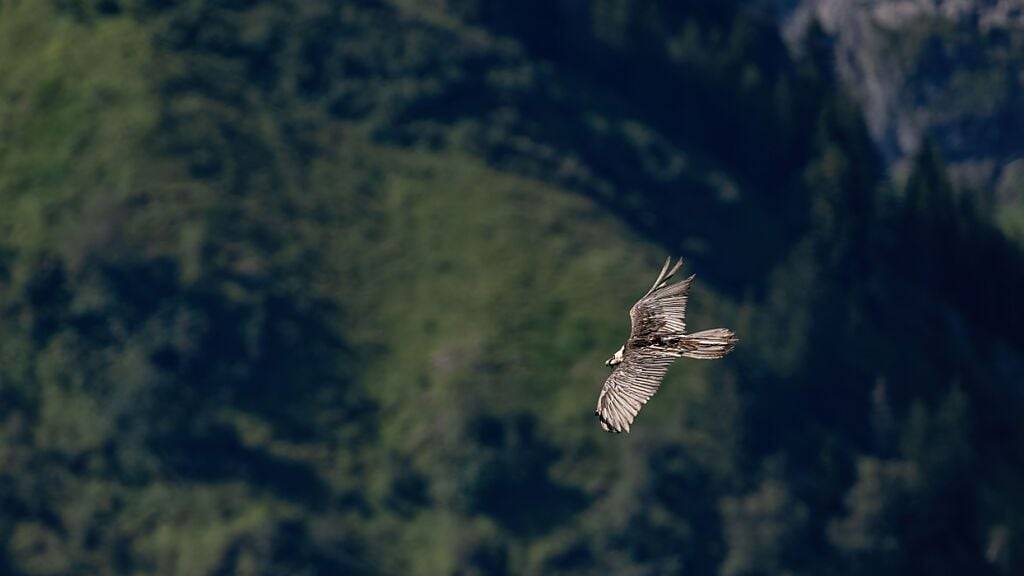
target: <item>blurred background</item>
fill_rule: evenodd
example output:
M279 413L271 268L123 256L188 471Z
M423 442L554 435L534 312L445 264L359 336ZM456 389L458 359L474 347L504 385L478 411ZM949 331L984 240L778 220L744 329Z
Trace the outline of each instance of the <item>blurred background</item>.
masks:
M313 575L617 574L786 575L1023 574L1024 543L1024 7L1016 0L493 1L489 0L0 0L0 574ZM679 361L628 436L602 433L592 411L611 356L629 333L627 312L671 253L699 275L690 305L689 328L731 327L742 341L725 361Z

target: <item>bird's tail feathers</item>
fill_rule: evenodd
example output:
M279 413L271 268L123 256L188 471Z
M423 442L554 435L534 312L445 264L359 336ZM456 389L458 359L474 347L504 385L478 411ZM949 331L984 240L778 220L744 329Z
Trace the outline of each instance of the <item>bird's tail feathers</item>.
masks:
M679 339L678 346L680 354L685 357L699 359L716 359L724 357L734 349L738 339L731 330L723 328L716 328L685 335Z

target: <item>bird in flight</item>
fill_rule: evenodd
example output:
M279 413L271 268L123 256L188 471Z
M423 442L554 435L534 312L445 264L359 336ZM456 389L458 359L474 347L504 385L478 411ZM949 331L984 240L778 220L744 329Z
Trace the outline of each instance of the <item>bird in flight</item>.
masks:
M731 330L716 328L690 334L686 333L685 318L688 293L694 279L693 275L671 285L668 281L684 266L681 258L670 270L671 260L669 256L650 290L630 308L631 332L626 342L605 364L614 368L602 387L595 412L603 429L610 432L629 432L631 424L642 407L656 392L671 363L678 358L719 359L731 352L738 340Z

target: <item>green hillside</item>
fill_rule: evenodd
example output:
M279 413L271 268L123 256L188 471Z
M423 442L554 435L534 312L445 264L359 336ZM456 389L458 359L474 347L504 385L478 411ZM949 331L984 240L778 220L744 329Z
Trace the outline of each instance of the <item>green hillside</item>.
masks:
M598 2L206 1L0 0L0 574L822 574L1015 574L1024 562L1022 382L1024 256L993 216L952 185L934 147L921 152L905 185L888 179L855 104L834 84L827 43L811 32L801 58L789 55L768 15L742 3ZM742 341L726 361L678 361L628 436L603 433L592 413L611 356L629 332L628 307L647 288L667 254L682 254L698 277L686 320L691 330L730 326Z

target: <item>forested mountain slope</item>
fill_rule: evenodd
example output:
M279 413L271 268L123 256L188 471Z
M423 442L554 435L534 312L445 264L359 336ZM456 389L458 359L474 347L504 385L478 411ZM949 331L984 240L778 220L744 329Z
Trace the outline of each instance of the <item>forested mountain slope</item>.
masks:
M785 48L773 16L732 3L304 1L0 1L0 554L0 574L795 574L1018 573L1024 557L1024 427L1020 426L1024 256L969 196L954 193L938 150L925 147L904 184L890 182L858 107L835 82L827 43L810 41L797 57ZM668 253L682 254L698 277L687 322L693 329L730 326L742 343L724 362L678 362L628 437L603 434L591 412L610 356L628 333L627 311Z
M912 158L929 142L939 147L949 163L951 176L967 193L980 197L980 202L1004 230L1019 240L1024 239L1024 110L1021 69L1024 64L1024 4L1016 0L871 0L863 3L838 0L777 1L784 34L799 48L802 34L817 27L834 47L836 68L844 86L859 101L872 137L896 174L905 173Z

